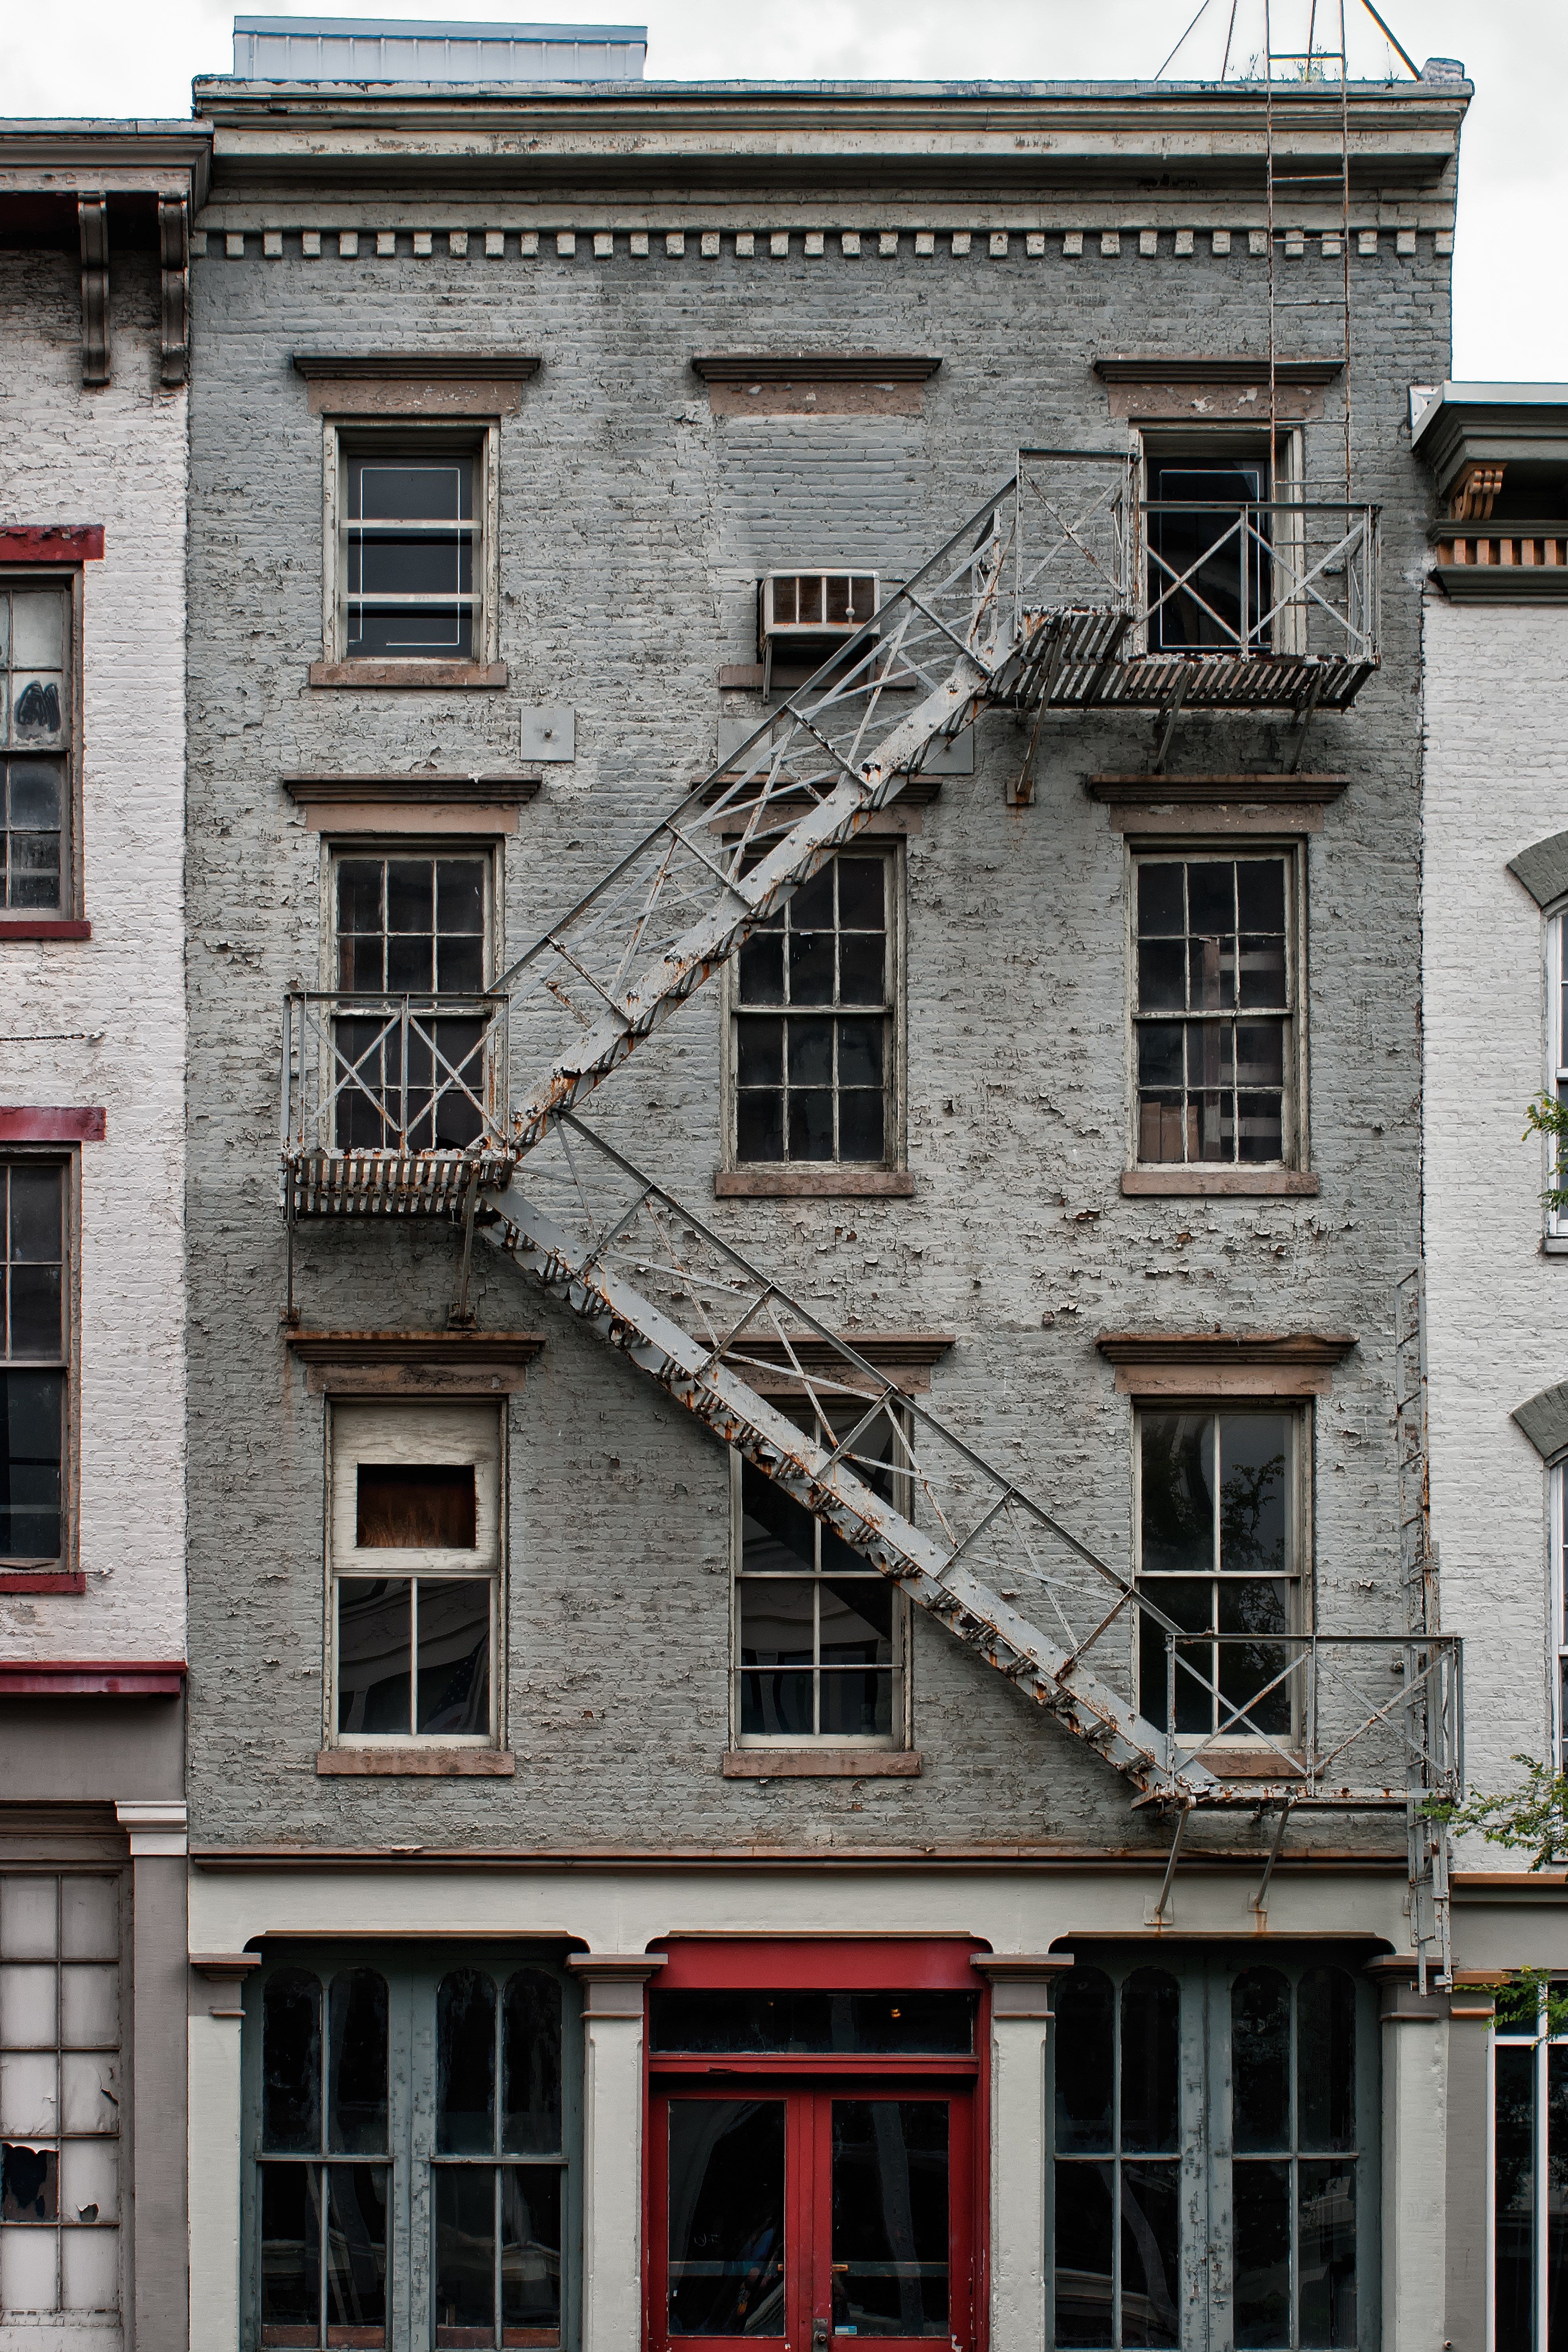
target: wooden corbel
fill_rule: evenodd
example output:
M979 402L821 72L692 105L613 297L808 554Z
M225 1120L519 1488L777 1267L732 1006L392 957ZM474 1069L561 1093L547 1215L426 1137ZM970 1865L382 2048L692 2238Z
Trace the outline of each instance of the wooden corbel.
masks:
M1490 520L1495 499L1503 486L1504 465L1472 461L1463 468L1449 495L1449 519L1458 521L1485 521Z
M109 249L107 198L100 194L83 194L78 199L81 277L81 312L82 382L85 386L107 385L110 380L109 332Z
M187 200L183 196L158 200L161 259L161 381L164 386L176 386L189 380L189 211Z

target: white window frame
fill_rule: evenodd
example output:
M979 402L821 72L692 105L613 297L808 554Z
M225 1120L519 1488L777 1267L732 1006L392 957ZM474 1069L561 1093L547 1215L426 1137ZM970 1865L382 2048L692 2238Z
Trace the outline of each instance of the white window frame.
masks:
M1500 2045L1529 2047L1532 2053L1534 2083L1532 2210L1534 2277L1532 2352L1546 2352L1550 2310L1550 2120L1549 2075L1551 2049L1568 2045L1568 2034L1548 2034L1544 2010L1539 2012L1534 2034L1515 2025L1489 2032L1486 2135L1487 2216L1486 2352L1495 2347L1497 2307L1497 2058ZM1560 1979L1553 1989L1563 1990Z
M1308 1003L1307 845L1301 836L1216 835L1213 837L1139 835L1129 837L1125 882L1127 981L1127 1171L1306 1171L1310 1166ZM1286 864L1286 916L1288 1024L1282 1104L1282 1158L1278 1160L1145 1160L1140 1155L1138 872L1142 864L1220 862L1234 863L1280 857ZM1198 1014L1198 1019L1227 1016Z
M499 661L499 490L500 421L324 418L323 423L323 658L330 663L379 667L406 661L412 670L441 656L351 654L347 647L345 531L347 509L347 460L372 448L409 455L426 444L433 454L444 451L473 456L475 466L474 517L476 528L473 571L477 604L470 655L451 657L462 668L492 665Z
M496 1751L505 1748L507 1545L506 1469L508 1419L503 1400L418 1401L342 1398L327 1402L326 1561L324 1601L323 1746L333 1748L421 1752L444 1748ZM488 1580L490 1584L489 1733L340 1733L338 1727L337 1585L347 1576ZM361 1461L442 1464L470 1459L476 1471L476 1546L473 1549L359 1548L356 1541L357 1467Z
M1568 1456L1555 1463L1549 1471L1549 1552L1547 1604L1549 1651L1548 1720L1550 1724L1554 1770L1568 1771Z
M1568 1034L1564 1034L1563 988L1568 979L1568 904L1560 904L1546 916L1545 965L1546 996L1544 1092L1555 1099L1568 1100ZM1542 1192L1558 1186L1568 1171L1568 1145L1563 1146L1560 1159L1550 1136L1542 1137ZM1568 1253L1568 1209L1543 1204L1545 1244L1553 1254Z
M488 989L504 960L504 837L432 834L387 835L377 832L360 835L338 833L321 837L320 985L327 992L340 992L337 916L338 867L344 860L409 858L481 858L487 871L484 892L485 923L482 960L483 986Z
M738 1155L737 1038L739 1015L739 950L725 961L721 984L721 1168L753 1174L786 1172L800 1192L809 1192L815 1181L827 1189L859 1173L900 1172L907 1169L907 1045L908 1013L904 839L900 835L861 834L842 847L855 856L880 855L888 870L889 916L887 937L889 965L887 1011L889 1036L884 1087L884 1153L880 1161L741 1160ZM824 1013L853 1013L853 1007L822 1007Z
M1200 1414L1220 1421L1228 1416L1275 1412L1284 1417L1289 1433L1290 1458L1288 1473L1291 1566L1283 1579L1290 1588L1289 1633L1293 1635L1310 1633L1315 1621L1311 1500L1315 1417L1310 1398L1247 1395L1184 1398L1179 1395L1138 1398L1132 1417L1132 1547L1134 1584L1157 1603L1164 1576L1144 1577L1142 1566L1142 1425L1146 1413ZM1247 1729L1230 1733L1185 1733L1178 1735L1186 1746L1258 1750L1260 1734ZM1284 1685L1292 1708L1290 1732L1273 1735L1294 1746L1300 1735L1299 1676L1292 1675ZM1141 1691L1137 1622L1133 1626L1133 1689ZM1216 1580L1218 1570L1194 1571Z
M913 1748L912 1678L910 1672L910 1600L900 1585L892 1585L891 1731L888 1734L791 1733L742 1733L742 1593L744 1583L764 1580L745 1578L742 1569L743 1538L742 1480L743 1458L738 1448L730 1448L731 1499L730 1647L730 1745L731 1751L819 1752L855 1749L875 1755L902 1752ZM848 1433L866 1408L843 1401L842 1426L836 1428L835 1438ZM794 1400L777 1400L780 1409L794 1420L801 1413ZM879 1578L868 1560L867 1569L873 1581ZM802 1581L814 1572L802 1568ZM908 1436L907 1417L900 1416Z

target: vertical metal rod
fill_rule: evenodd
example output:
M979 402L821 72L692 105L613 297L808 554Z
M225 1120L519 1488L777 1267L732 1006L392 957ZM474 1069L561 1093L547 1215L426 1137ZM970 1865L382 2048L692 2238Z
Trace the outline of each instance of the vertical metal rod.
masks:
M399 1027L400 1047L400 1085L398 1141L400 1150L406 1151L408 1148L409 1100L408 1089L409 1080L409 998L405 995L402 998Z
M1268 332L1269 387L1268 498L1271 508L1278 500L1277 469L1278 392L1277 376L1274 131L1272 100L1272 67L1271 0L1263 0L1265 50L1266 208Z
M1176 1826L1159 1897L1151 1915L1151 1924L1163 1924L1185 1829L1193 1806L1190 1799L1181 1809Z
M1344 497L1348 508L1352 495L1352 328L1349 238L1351 226L1349 166L1348 53L1345 15L1347 0L1340 0L1342 182L1342 257L1343 285L1343 372L1342 375Z
M1276 1831L1269 1850L1262 1880L1248 1906L1261 1917L1267 1915L1268 1887L1280 1853L1291 1808L1288 1799L1280 1807Z

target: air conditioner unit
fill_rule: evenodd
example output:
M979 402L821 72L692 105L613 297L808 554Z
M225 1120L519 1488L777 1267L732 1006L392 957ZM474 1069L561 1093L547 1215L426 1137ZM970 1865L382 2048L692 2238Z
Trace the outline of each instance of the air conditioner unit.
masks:
M837 569L769 572L759 583L759 649L763 658L765 685L775 661L816 667L851 637L875 614L879 600L879 582L877 574Z

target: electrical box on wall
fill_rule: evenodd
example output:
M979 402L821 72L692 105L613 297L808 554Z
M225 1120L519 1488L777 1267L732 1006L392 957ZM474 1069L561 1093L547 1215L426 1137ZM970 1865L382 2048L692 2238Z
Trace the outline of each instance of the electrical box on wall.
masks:
M574 709L570 707L541 707L522 709L521 716L521 755L525 761L545 762L574 761Z

